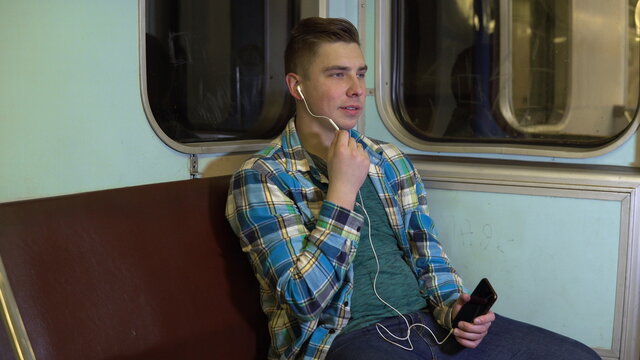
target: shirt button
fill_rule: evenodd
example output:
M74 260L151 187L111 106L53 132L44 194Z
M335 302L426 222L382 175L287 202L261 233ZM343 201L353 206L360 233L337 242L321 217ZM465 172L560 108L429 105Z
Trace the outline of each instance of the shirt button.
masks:
M329 334L333 334L337 331L336 330L332 328L330 329L329 330Z
M346 307L349 306L349 302L347 301L345 301L343 305Z
M355 229L359 232L361 229L361 227L359 226Z

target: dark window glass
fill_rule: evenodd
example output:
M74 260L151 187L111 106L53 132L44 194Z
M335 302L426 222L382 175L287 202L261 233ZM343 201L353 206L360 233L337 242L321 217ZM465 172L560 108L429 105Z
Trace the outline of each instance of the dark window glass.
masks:
M288 95L284 81L284 49L290 30L298 18L299 8L295 1L235 0L197 1L149 0L145 3L146 83L148 102L154 119L165 134L179 143L196 143L214 141L272 138L279 133L293 112L293 104Z
M515 143L587 147L597 147L612 141L630 127L638 109L638 23L630 17L637 11L637 0L633 0L613 6L598 2L574 2L567 0L515 0L511 1L487 0L399 0L392 3L392 26L394 30L392 66L392 105L398 121L412 136L432 142Z

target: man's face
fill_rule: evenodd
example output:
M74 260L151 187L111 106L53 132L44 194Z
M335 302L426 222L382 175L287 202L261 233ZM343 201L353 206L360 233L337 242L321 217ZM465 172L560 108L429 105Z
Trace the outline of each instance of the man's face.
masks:
M304 74L302 84L302 89L311 110L314 114L330 117L342 129L352 129L363 114L365 98L365 74L367 70L359 44L339 42L340 43L325 43L318 48L317 53ZM326 127L331 128L327 120L314 118L314 121L324 122Z

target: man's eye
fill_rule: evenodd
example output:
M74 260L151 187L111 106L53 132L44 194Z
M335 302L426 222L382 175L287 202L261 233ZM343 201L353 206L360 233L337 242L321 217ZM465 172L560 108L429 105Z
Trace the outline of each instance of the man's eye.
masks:
M333 77L344 77L344 74L342 73L334 73L330 75Z
M358 77L361 78L365 78L366 73L361 73L357 74Z

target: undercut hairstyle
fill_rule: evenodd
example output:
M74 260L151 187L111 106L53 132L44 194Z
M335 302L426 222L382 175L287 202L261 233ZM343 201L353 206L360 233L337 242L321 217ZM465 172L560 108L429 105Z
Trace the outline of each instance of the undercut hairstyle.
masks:
M352 23L347 20L338 18L330 18L310 17L302 20L292 30L291 37L287 45L285 52L285 74L290 73L294 73L304 76L304 71L316 54L319 47L325 43L335 43L339 42L360 44L358 32Z

